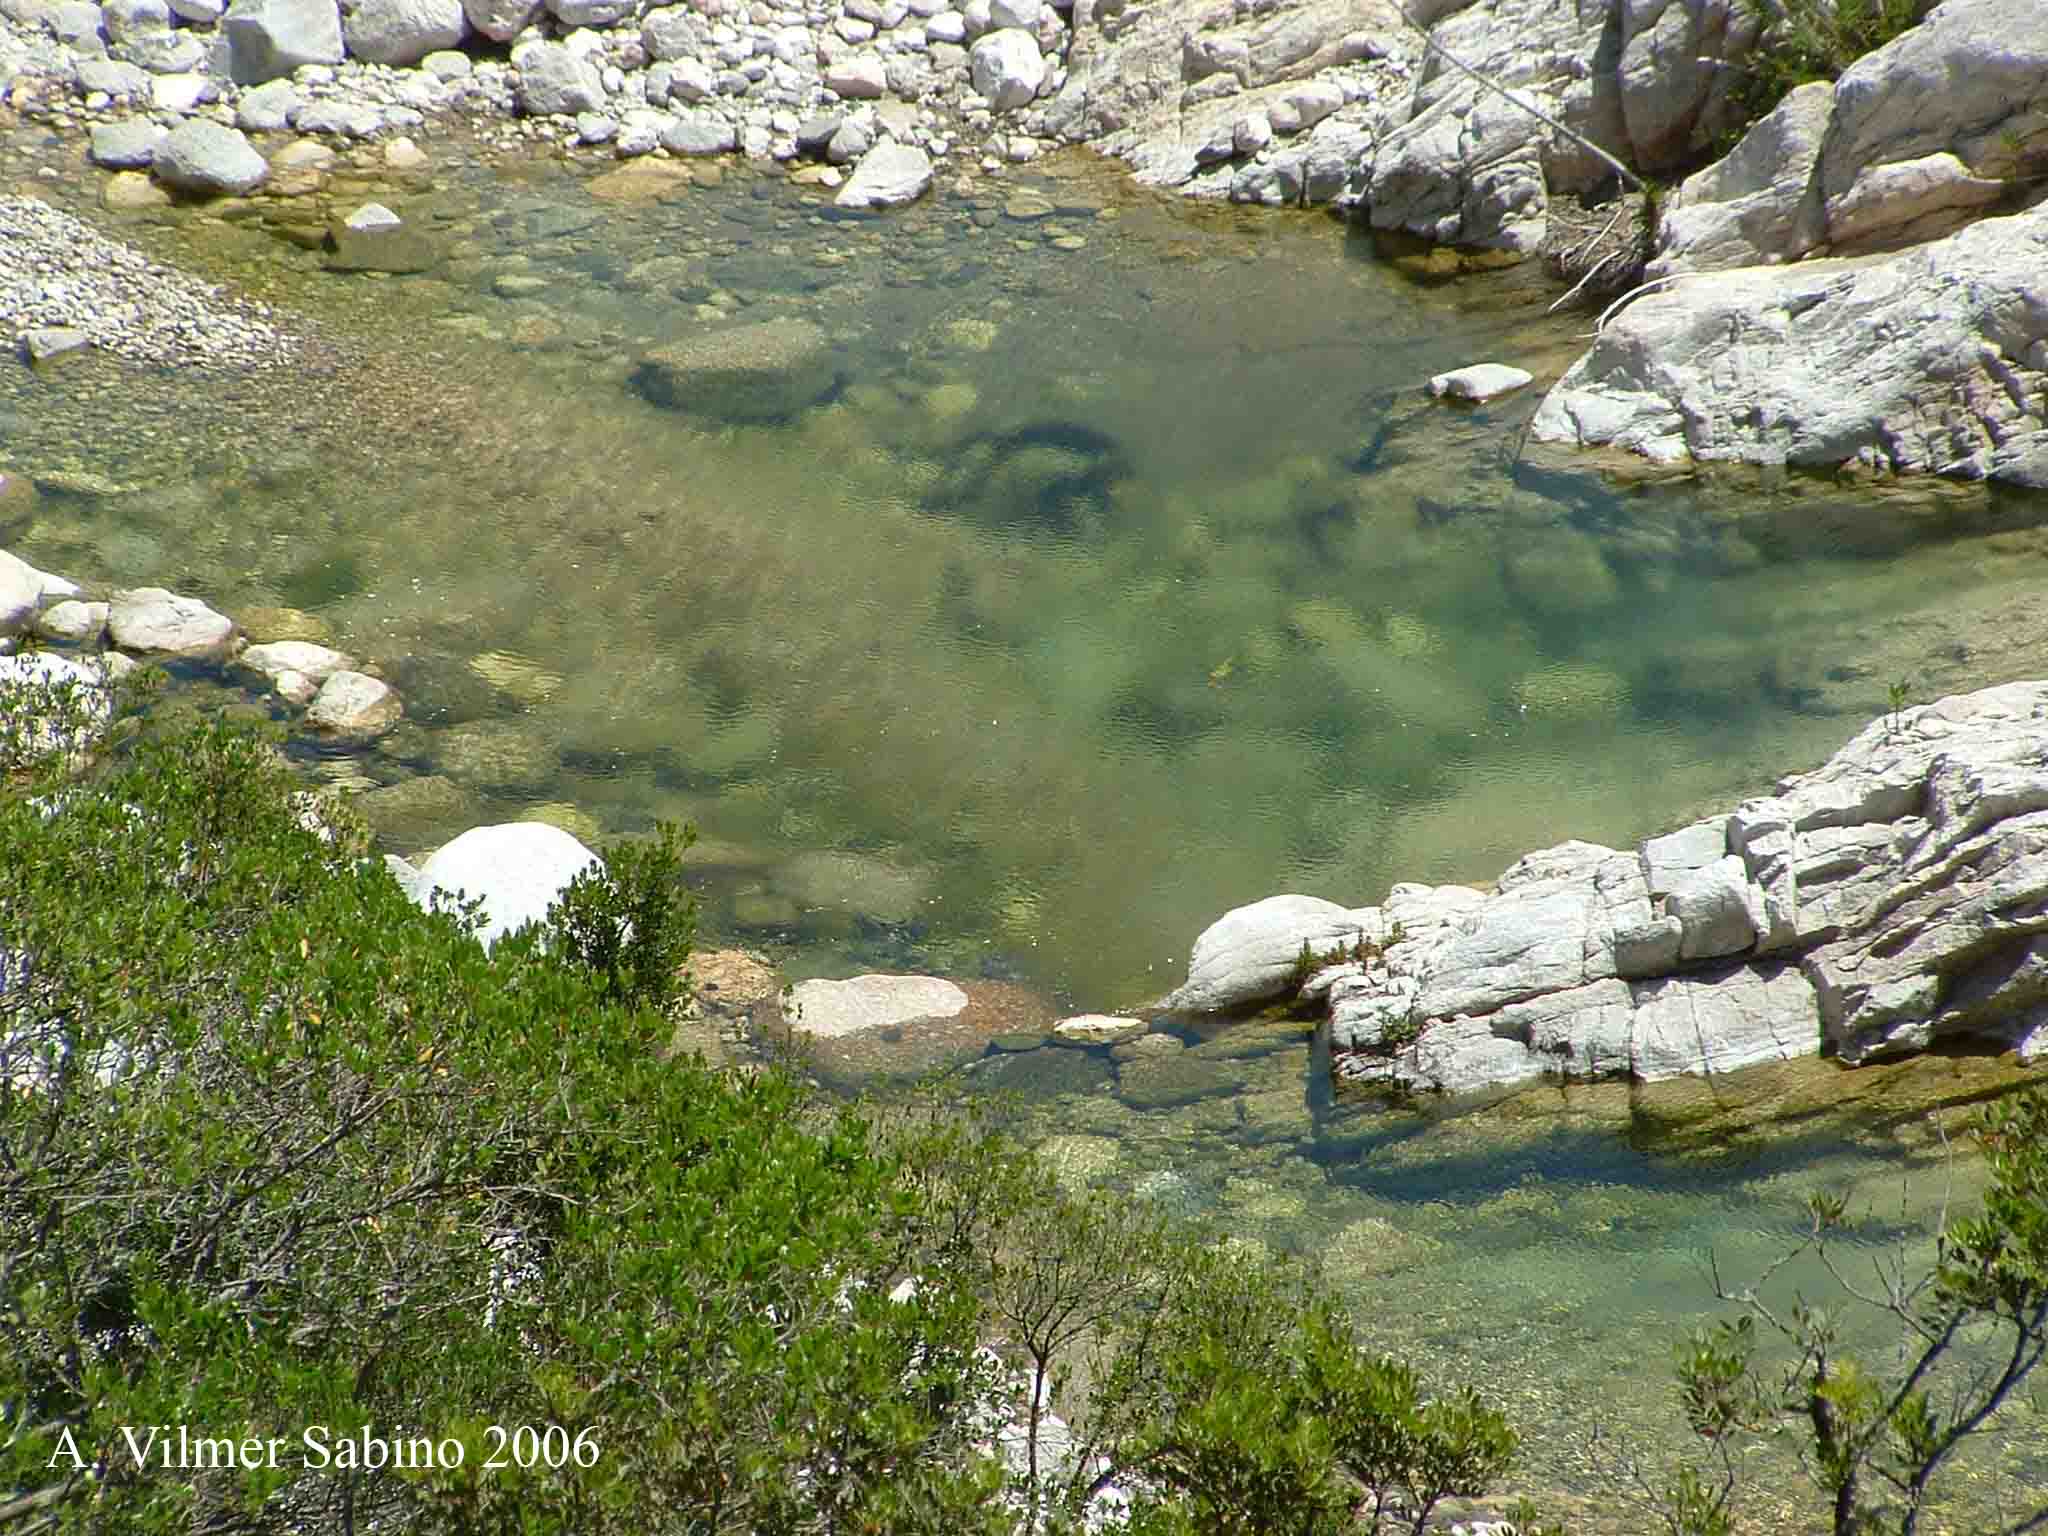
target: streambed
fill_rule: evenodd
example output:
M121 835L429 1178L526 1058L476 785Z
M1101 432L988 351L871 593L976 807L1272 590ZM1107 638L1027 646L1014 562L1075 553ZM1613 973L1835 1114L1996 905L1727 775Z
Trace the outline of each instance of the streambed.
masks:
M420 276L334 275L263 206L145 215L121 236L307 317L324 342L304 371L258 382L144 374L106 359L0 373L0 461L42 486L0 539L36 564L100 586L161 582L239 615L268 608L377 663L407 701L408 724L369 754L306 753L309 769L356 789L394 847L417 851L477 822L541 813L592 839L691 818L709 933L773 949L792 976L911 969L1024 981L1076 1011L1138 1007L1177 981L1193 934L1227 907L1285 888L1363 904L1398 879L1487 881L1520 852L1571 836L1622 843L1817 762L1877 711L1897 678L1921 698L2040 671L2045 500L1971 487L1605 478L1590 465L1517 466L1533 392L1472 411L1422 399L1431 372L1490 357L1554 377L1577 351L1583 316L1546 317L1535 273L1414 279L1329 219L1191 207L1139 194L1086 160L1027 167L881 220L838 218L822 194L738 167L631 202L594 195L587 168L453 163L426 178L363 185L432 235L444 258ZM1415 1116L1321 1101L1300 1029L1194 1037L1181 1065L1147 1083L1102 1054L1055 1048L987 1057L961 1080L1014 1094L1019 1122L1078 1178L1220 1217L1248 1238L1321 1253L1389 1344L1495 1384L1531 1417L1534 1483L1588 1488L1586 1403L1675 1445L1667 1348L1710 1298L1700 1255L1757 1266L1797 1231L1802 1193L1818 1181L1856 1188L1878 1245L1938 1208L1946 1161L1917 1109L1968 1103L2001 1069L1939 1062L1857 1077L1851 1112L1800 1118L1843 1092L1834 1067L1806 1063L1723 1115L1714 1089L1542 1091L1481 1114ZM646 353L715 326L785 317L825 329L832 381L818 404L782 417L693 415L647 384ZM2040 1438L2008 1437L2009 1474L2041 1481ZM20 140L0 181L65 151ZM1797 1133L1733 1136L1780 1111Z

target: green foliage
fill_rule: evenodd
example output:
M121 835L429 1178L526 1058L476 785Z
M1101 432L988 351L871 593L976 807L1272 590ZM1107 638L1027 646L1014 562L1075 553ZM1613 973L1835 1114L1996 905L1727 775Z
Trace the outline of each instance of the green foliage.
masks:
M683 856L696 839L696 828L662 821L653 842L622 841L604 850L600 864L577 876L562 894L553 918L567 956L586 966L598 977L606 1000L628 1007L646 1007L665 1012L687 998L683 972L695 936L695 904L677 880Z
M1319 952L1314 950L1309 940L1304 938L1299 952L1293 962L1289 980L1289 990L1298 992L1317 972L1331 966L1350 963L1369 965L1381 959L1385 949L1401 940L1400 925L1396 924L1385 945L1368 939L1362 929L1350 945L1338 944Z
M1211 1536L1421 1529L1446 1495L1481 1493L1507 1470L1517 1441L1505 1418L1468 1390L1426 1401L1412 1369L1363 1348L1348 1318L1298 1272L1253 1262L1229 1244L1183 1252L1157 1328L1125 1346L1104 1392L1111 1409L1129 1410L1134 1373L1149 1372L1150 1394L1115 1456L1178 1508L1170 1528Z
M1815 1196L1810 1236L1797 1252L1814 1254L1847 1299L1890 1320L1900 1341L1889 1365L1880 1366L1847 1351L1839 1317L1798 1297L1781 1312L1756 1287L1722 1295L1743 1308L1738 1316L1696 1336L1679 1353L1678 1376L1689 1423L1712 1446L1720 1469L1718 1483L1682 1468L1660 1510L1675 1536L1718 1536L1727 1530L1737 1471L1735 1436L1795 1425L1805 1433L1807 1465L1828 1502L1834 1536L1917 1532L1937 1480L2018 1395L2048 1352L2048 1092L2037 1089L1985 1110L1974 1129L1986 1155L1991 1184L1981 1212L1946 1223L1931 1270L1910 1275L1902 1263L1878 1269L1881 1289L1864 1289L1835 1267L1831 1245L1847 1218L1841 1197ZM1757 1364L1759 1323L1790 1349L1775 1378ZM2048 1526L2048 1501L2004 1528L2013 1532Z
M1744 127L1767 115L1786 95L1801 85L1820 80L1834 81L1856 60L1887 43L1923 19L1936 0L1744 0L1763 30L1757 44L1733 73L1732 97Z
M1901 715L1910 700L1910 680L1898 679L1887 685L1888 730L1895 734L1901 727Z
M482 949L464 913L420 913L333 807L312 819L283 759L258 735L217 722L173 739L145 741L60 796L0 796L0 1074L0 1522L28 1533L397 1529L449 1536L876 1532L992 1536L1067 1528L1112 1476L1142 1488L1140 1528L1220 1533L1349 1531L1369 1476L1373 1529L1496 1476L1513 1444L1502 1420L1467 1393L1420 1402L1412 1372L1361 1351L1345 1318L1297 1274L1141 1221L1104 1197L1072 1194L969 1118L821 1103L783 1072L723 1074L661 1057L694 913L676 878L684 831L613 850L537 925ZM122 1431L156 1425L280 1444L277 1465L167 1466L132 1455ZM423 1465L348 1468L309 1463L302 1430L333 1446L361 1434L443 1447ZM1064 1444L1043 1436L1079 1368L1094 1388ZM496 1469L519 1425L555 1436ZM1019 1468L992 1443L1019 1424L1028 1443Z

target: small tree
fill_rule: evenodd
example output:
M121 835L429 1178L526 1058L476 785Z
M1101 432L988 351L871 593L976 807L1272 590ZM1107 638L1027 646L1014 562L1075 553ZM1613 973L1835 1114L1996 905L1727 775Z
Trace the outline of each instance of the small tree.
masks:
M1888 1370L1867 1363L1846 1349L1838 1316L1797 1297L1788 1308L1770 1304L1758 1284L1731 1291L1716 1281L1717 1294L1743 1311L1696 1336L1680 1356L1679 1375L1688 1421L1715 1449L1715 1472L1688 1469L1665 1502L1667 1524L1685 1536L1723 1532L1738 1479L1737 1435L1792 1423L1804 1429L1807 1468L1829 1500L1833 1536L1884 1531L1916 1536L1938 1477L2016 1396L2048 1351L2048 1092L2037 1090L1986 1110L1975 1127L1991 1176L1982 1212L1944 1224L1932 1268L1913 1275L1902 1262L1877 1265L1875 1290L1844 1274L1833 1245L1845 1222L1844 1201L1827 1195L1812 1200L1810 1234L1780 1265L1810 1252L1849 1299L1894 1321L1901 1341L1897 1364ZM1773 1378L1756 1364L1759 1327L1788 1344L1792 1357ZM2001 1536L2048 1528L2048 1500L2002 1527Z

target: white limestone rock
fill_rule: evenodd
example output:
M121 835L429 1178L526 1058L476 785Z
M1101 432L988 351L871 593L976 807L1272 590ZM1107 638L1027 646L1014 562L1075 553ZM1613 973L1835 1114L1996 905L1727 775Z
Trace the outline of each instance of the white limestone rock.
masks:
M864 154L835 198L835 206L852 209L896 207L912 202L929 189L933 175L930 157L923 149L885 138Z
M335 0L233 0L223 17L222 29L228 43L230 76L236 84L251 85L291 75L300 66L340 64L345 54L339 7Z
M796 1031L832 1039L954 1018L968 1007L969 995L953 982L926 976L869 974L839 981L814 979L798 983L792 990L786 1016Z
M43 637L63 643L84 646L96 645L105 632L110 608L105 602L64 599L44 608L35 618L35 630Z
M396 692L380 680L352 670L342 669L329 672L306 711L304 723L318 733L349 741L363 742L375 740L389 733L402 717L402 703Z
M468 30L462 0L357 0L344 23L344 41L349 54L376 64L403 66L417 64L432 52L455 48Z
M1035 97L1048 72L1035 35L1015 27L989 31L973 44L969 57L970 75L975 91L988 100L996 112L1012 111L1028 105Z
M1187 980L1163 1001L1162 1007L1179 1012L1216 1012L1257 1004L1285 994L1294 983L1299 955L1305 942L1315 954L1356 943L1361 937L1373 945L1385 937L1379 908L1348 909L1320 898L1290 894L1274 896L1230 911L1206 928L1193 945Z
M1517 391L1532 382L1534 376L1525 370L1498 363L1480 363L1432 376L1427 389L1433 397L1480 403Z
M1816 173L1830 243L1837 246L1928 238L1952 229L1998 195L1993 188L2014 177L2037 172L2048 158L2048 35L2037 0L1951 0L1886 45L1856 61L1836 80L1833 109Z
M304 641L279 641L245 647L235 660L239 668L269 681L288 671L297 672L317 683L323 682L335 672L356 669L356 661L346 654L328 647Z
M1414 930L1373 964L1337 973L1329 988L1329 1040L1341 1075L1413 1091L1467 1093L1513 1085L1541 1071L1574 1077L1627 1074L1643 1081L1727 1072L1833 1049L1848 1063L1948 1044L2048 1055L2048 684L2029 681L1946 699L1875 720L1816 771L1783 779L1773 793L1644 844L1633 883L1588 844L1568 844L1528 857L1502 876L1495 893L1427 917L1442 891L1398 886L1383 910L1414 913Z
M1088 1045L1115 1045L1142 1035L1148 1027L1144 1020L1125 1016L1088 1014L1069 1017L1056 1023L1052 1033L1057 1040L1071 1044Z
M0 636L9 636L20 633L30 627L43 600L45 578L42 572L5 550L0 550Z
M231 655L238 635L234 623L199 600L153 586L116 593L110 606L107 631L116 647L144 656L222 662Z
M517 99L520 110L529 116L569 115L598 110L606 99L598 70L581 54L560 43L535 42L518 49L514 60L519 76Z
M545 13L544 0L461 0L464 14L471 27L483 36L497 42L510 41L518 37Z
M567 832L539 821L473 827L442 847L419 867L412 897L424 910L449 909L467 900L480 899L482 924L475 935L488 950L502 936L541 919L577 875L599 862L598 855Z
M2039 275L2048 256L2048 204L2018 214L1982 221L1941 240L1867 262L1806 261L1793 266L1690 275L1623 308L1540 404L1530 430L1534 442L1618 447L1661 462L1724 461L1834 469L1849 463L1886 473L1929 473L2048 489L2048 425L2037 405L2048 384L2048 311L2038 303Z

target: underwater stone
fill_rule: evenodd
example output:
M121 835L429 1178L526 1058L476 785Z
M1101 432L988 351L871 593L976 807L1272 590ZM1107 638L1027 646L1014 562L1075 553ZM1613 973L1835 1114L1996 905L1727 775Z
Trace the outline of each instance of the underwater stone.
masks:
M634 377L634 386L654 403L672 409L744 423L771 423L787 420L825 399L839 383L827 337L820 325L805 319L787 316L698 334L645 353Z

